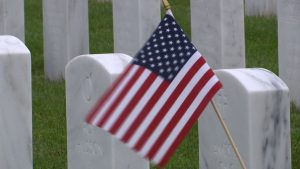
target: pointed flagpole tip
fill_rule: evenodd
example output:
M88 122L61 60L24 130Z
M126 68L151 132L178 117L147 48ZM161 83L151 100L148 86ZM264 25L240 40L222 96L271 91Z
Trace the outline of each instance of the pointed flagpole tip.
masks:
M164 7L166 11L170 9L171 9L171 7L168 1L169 0L162 0L163 4Z

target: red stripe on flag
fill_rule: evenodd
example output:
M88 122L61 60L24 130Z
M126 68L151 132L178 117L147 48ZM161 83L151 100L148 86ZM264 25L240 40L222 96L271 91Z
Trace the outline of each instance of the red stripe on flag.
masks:
M111 95L112 93L123 79L127 76L128 72L132 69L133 65L131 64L129 64L122 74L121 74L113 84L100 98L97 102L97 103L91 110L89 114L86 118L86 122L89 123L91 123L93 119L94 119L98 112L100 107L104 106L103 105L106 101Z
M178 146L182 141L190 129L193 125L198 119L201 114L208 103L215 94L222 86L220 82L217 82L211 89L207 95L205 97L201 103L197 108L184 127L181 131L180 133L168 150L158 165L161 167L165 166L165 165Z
M134 149L139 150L141 149L158 125L163 118L172 106L181 93L184 89L185 87L193 77L196 72L206 63L202 56L200 57L189 70L182 79L178 85L174 90L164 105L159 111L155 118L153 119L151 123L147 128L147 129L140 138L134 147Z
M163 81L159 87L152 96L148 102L139 114L137 118L135 120L131 125L124 136L123 135L122 141L124 142L128 142L128 141L132 136L138 128L155 104L167 88L168 87L170 83L167 81Z
M202 89L204 86L214 74L211 69L209 69L198 82L193 88L191 92L190 92L188 96L177 111L162 133L161 133L159 137L155 143L152 147L152 148L147 155L147 158L148 156L151 160L168 137L172 131L189 107L193 102L196 97Z
M138 102L143 96L145 93L145 91L147 91L154 81L156 79L157 75L153 73L151 73L140 88L136 93L134 97L131 100L126 107L122 112L120 116L116 121L112 127L111 126L110 132L113 134L115 134L120 127L124 122Z
M103 117L98 124L98 126L103 127L104 125L112 114L115 109L123 99L127 93L140 76L143 72L146 69L143 67L139 67L133 76L129 81L118 95L117 97L112 104L111 104L109 108L105 113Z

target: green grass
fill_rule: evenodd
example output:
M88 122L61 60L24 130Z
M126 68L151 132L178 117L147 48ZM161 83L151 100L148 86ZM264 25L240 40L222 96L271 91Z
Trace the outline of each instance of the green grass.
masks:
M43 45L42 22L42 0L25 0L26 38L26 44L31 52L32 60L32 86L33 94L32 92L33 104L33 151L34 169L45 169L49 168L58 169L62 169L67 168L66 130L65 105L65 87L64 82L50 82L44 79Z
M262 67L272 71L278 75L277 52L277 21L275 17L269 17L265 18L261 17L245 17L245 21L246 53L246 67Z
M90 41L90 49L91 53L112 53L113 51L113 33L112 28L113 30L112 15L112 7L111 3L107 3L109 2L99 4L96 0L90 0L89 3L89 19L90 37L89 35Z
M32 77L33 99L33 145L34 149L33 156L35 169L67 169L66 119L65 114L65 86L64 82L50 82L44 79L43 56L42 12L42 0L25 0L26 20L26 43L32 54ZM278 74L277 57L277 23L275 17L266 18L260 17L245 17L245 24L246 46L246 56L247 67L263 67L272 71ZM90 49L91 53L113 53L113 36L112 13L112 7L111 3L99 3L95 0L89 0L89 7ZM166 167L169 169L194 169L198 168L198 139L197 126L195 125L192 129ZM292 151L292 159L293 169L300 169L300 113L293 104L291 107L291 129ZM178 23L182 26L186 33L190 36L190 22L189 1L172 0L173 11Z
M64 82L51 82L44 80L43 76L34 75L32 79L33 81L33 141L34 155L33 153L34 161L34 168L39 169L51 168L56 169L67 168L67 156L66 158L67 151L66 134L65 101L65 93Z

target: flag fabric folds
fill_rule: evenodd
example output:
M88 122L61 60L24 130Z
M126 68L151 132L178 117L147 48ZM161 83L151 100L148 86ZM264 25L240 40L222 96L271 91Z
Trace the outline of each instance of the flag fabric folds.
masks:
M157 28L143 47L138 53L133 61L100 100L87 117L87 122L93 125L100 127L115 136L143 157L148 159L159 166L163 167L190 129L214 95L222 86L218 79L202 56L188 39L180 27L171 15L166 14Z

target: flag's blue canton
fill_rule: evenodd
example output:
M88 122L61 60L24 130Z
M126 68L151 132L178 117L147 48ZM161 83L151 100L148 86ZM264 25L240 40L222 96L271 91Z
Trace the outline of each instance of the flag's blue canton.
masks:
M143 66L161 76L167 80L172 81L176 75L184 65L189 59L196 51L195 47L192 45L180 27L176 22L172 16L166 15L161 22L158 27L144 46L139 52L135 58L133 63Z

